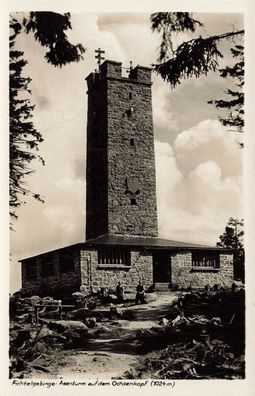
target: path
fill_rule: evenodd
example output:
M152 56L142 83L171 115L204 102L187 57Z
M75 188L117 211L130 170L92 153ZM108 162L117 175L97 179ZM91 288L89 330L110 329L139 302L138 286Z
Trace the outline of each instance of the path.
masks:
M133 320L116 320L111 322L110 329L108 324L107 333L104 332L96 338L90 339L85 351L64 351L59 353L55 365L55 371L53 366L51 377L56 378L57 371L57 378L77 378L81 379L96 378L108 379L121 377L125 371L130 370L137 362L137 352L138 342L135 336L138 329L148 329L156 326L160 326L158 322L165 316L174 299L176 298L176 294L172 292L158 294L158 299L147 304L132 306L124 309L134 313L135 317Z

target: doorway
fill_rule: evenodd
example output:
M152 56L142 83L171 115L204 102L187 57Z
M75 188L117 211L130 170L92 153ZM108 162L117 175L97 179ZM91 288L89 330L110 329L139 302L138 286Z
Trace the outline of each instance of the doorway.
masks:
M153 252L153 283L170 283L171 281L171 261L169 252L161 251L157 252Z

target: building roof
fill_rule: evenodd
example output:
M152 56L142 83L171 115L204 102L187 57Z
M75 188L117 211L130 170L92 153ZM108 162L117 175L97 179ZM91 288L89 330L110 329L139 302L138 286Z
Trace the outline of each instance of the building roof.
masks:
M70 248L83 248L83 249L96 247L111 246L129 247L138 248L142 248L150 250L209 250L226 251L230 251L232 252L236 249L228 249L220 247L196 244L188 242L170 240L156 237L133 236L125 235L126 236L119 235L115 235L105 234L98 237L83 242L54 249L54 250L39 253L36 255L20 259L20 262L46 254L51 252L58 251Z
M186 242L164 239L156 237L132 236L124 235L126 236L119 235L115 235L105 234L95 238L86 241L83 245L84 247L105 246L105 245L112 246L116 245L124 247L130 246L135 247L143 247L149 249L166 249L173 250L177 248L186 249L195 249L222 250L222 248L209 246L207 245L202 245Z

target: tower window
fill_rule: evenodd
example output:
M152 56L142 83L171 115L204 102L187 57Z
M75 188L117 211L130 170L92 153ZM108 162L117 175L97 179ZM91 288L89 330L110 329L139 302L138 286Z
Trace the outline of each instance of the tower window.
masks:
M129 99L132 99L132 92L129 92Z
M130 146L132 146L132 148L135 144L134 138L130 138Z
M131 205L136 205L137 203L136 202L136 198L131 198Z

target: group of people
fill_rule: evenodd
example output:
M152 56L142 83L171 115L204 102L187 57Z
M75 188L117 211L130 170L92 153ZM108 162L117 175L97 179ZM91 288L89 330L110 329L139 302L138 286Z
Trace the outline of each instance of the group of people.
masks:
M144 287L141 281L139 279L139 281L136 288L136 299L135 303L138 304L140 301L142 304L146 303L145 296L145 292ZM119 281L117 285L116 290L117 301L118 303L122 303L124 300L124 288L120 281Z

